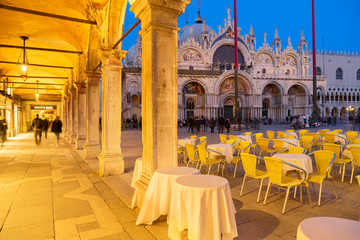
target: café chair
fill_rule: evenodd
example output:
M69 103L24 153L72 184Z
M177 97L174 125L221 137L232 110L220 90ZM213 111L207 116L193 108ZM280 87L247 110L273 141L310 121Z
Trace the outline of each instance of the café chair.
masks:
M253 148L254 152L255 155L255 148L258 144L258 140L263 137L263 133L256 133L255 136L256 142L251 144L250 148Z
M308 135L309 131L310 130L306 130L304 129L302 130L301 130L297 133L299 133L299 138L303 137L304 136Z
M307 172L303 169L290 163L274 158L266 157L264 158L267 171L269 177L269 181L266 193L263 204L265 206L271 185L274 185L278 187L286 190L286 195L282 211L284 215L286 206L288 200L291 187L301 186L305 186L307 188L307 192L310 206L310 208L312 204L310 194L307 181L306 182L307 176ZM282 165L288 165L302 172L302 174L298 175L303 177L301 179L295 178L288 176L282 174ZM300 191L300 201L302 204L302 191Z
M273 145L274 147L276 153L277 151L277 153L283 150L284 150L284 141L280 139L274 139L271 141L273 141Z
M267 130L267 138L273 140L275 137L275 132L273 131Z
M329 129L322 129L317 132L321 135L325 135L324 134L329 132L331 130Z
M342 172L342 178L341 182L343 182L344 178L346 163L351 163L352 161L351 159L344 156L341 156L341 150L342 146L337 144L330 144L327 143L323 144L323 150L327 150L332 152L335 153L336 156L334 161L333 164L336 164L340 166L339 173L340 175ZM333 166L334 174L335 172L335 167Z
M321 202L322 185L324 180L331 180L332 182L333 189L336 199L338 199L337 193L336 192L334 183L333 178L330 174L330 171L333 163L336 157L335 153L325 150L318 150L320 151L315 151L308 154L310 157L310 155L314 155L316 164L316 172L310 173L309 172L307 181L312 183L314 189L314 185L313 183L317 183L320 185L319 190L318 206L320 206Z
M199 169L201 172L202 166L207 166L208 168L208 173L206 174L209 174L213 165L218 165L218 169L217 172L219 172L220 165L224 166L223 167L222 171L222 175L223 177L225 166L225 156L219 152L216 151L202 146L198 146L198 150L200 161L200 167Z
M269 149L269 144L270 140L266 138L260 138L258 141L258 145L260 148L260 156L261 158L263 154L269 154L271 156L277 151L274 149Z
M332 131L336 132L336 134L340 134L344 131L341 129L336 129Z
M280 139L285 137L286 133L282 131L277 131L277 138Z
M356 177L358 181L359 186L360 188L360 175L356 176Z
M183 145L178 144L177 153L178 155L182 155L182 159L183 163L186 163L186 151L185 147L181 146Z
M194 146L190 144L185 144L186 149L186 153L188 157L189 160L188 161L187 165L188 167L190 163L192 164L196 164L196 167L197 169L200 161L200 159Z
M193 135L186 138L187 139L196 139L198 137L195 135Z
M317 150L320 150L323 143L322 143L320 134L316 133L313 133L311 132L307 135L313 137L314 139L313 145L316 149L317 147Z
M335 136L337 136L333 133L325 133L324 135L325 143L329 143L334 144L335 142Z
M247 177L260 180L260 184L257 198L257 202L261 201L260 200L260 196L264 179L269 177L266 171L258 170L256 167L257 162L258 156L246 153L241 153L241 157L243 166L245 172L244 176L240 193L240 197L242 196L246 178Z
M292 139L297 138L295 137L297 136L293 135L286 134L285 137L285 139Z
M225 142L227 139L227 135L223 134L219 134L220 142L221 143Z
M350 144L349 148L351 152L353 157L352 166L352 170L351 175L350 182L351 184L353 179L355 168L356 168L360 169L360 147L358 146L351 146ZM357 176L358 180L360 181L359 176ZM360 182L359 183L360 186Z
M294 130L292 129L288 130L285 131L287 132L294 132Z
M236 142L234 143L238 143L239 142L239 138L237 136L233 135L229 135L229 140L232 140Z
M199 144L197 145L200 145L204 147L206 147L207 139L207 137L205 136L203 136L199 138Z
M348 131L344 134L346 134L346 138L348 142L354 140L358 138L359 134L358 132L354 131Z
M303 136L303 137L299 139L301 144L303 145L301 146L305 149L306 153L312 152L311 151L314 140L314 137L310 136Z
M247 141L244 141L234 147L238 150L237 155L238 156L234 156L231 162L231 163L235 165L233 178L235 178L238 164L239 161L241 161L241 153L249 153L250 151L250 147L251 143Z
M245 132L244 134L245 136L249 136L252 135L252 132Z

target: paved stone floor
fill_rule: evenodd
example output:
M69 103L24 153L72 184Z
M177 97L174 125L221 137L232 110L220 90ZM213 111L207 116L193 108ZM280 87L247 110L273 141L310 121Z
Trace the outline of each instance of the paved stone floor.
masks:
M97 165L96 160L85 163L81 158L83 151L74 151L68 143L62 142L59 148L55 146L55 138L51 133L48 139L44 139L39 147L35 145L32 134L20 134L16 137L10 139L0 153L0 239L147 239L167 239L167 230L166 217L162 217L151 226L135 226L138 209L133 211L128 208L133 191L129 186L135 159L141 155L141 132L137 130L130 130L122 132L122 149L124 154L126 173L119 176L112 176L101 178L96 175ZM360 189L356 182L350 185L349 180L350 169L348 166L344 183L340 183L340 177L336 176L335 186L340 199L335 200L330 183L325 181L323 192L322 207L315 207L318 194L312 195L313 206L311 209L305 197L302 205L297 198L289 201L285 215L280 214L285 196L280 197L274 194L278 191L273 191L266 206L256 202L258 182L254 180L246 181L244 196L239 198L243 172L239 171L237 176L234 180L231 173L226 177L229 181L231 186L233 199L237 212L236 216L238 227L239 239L295 239L298 224L304 219L314 216L328 216L339 217L356 220L360 220ZM208 137L208 144L219 142L218 133L200 133ZM262 127L261 132L269 128L276 130L283 130L288 127L281 125ZM187 129L181 128L179 132L179 138L189 136ZM342 125L335 128L350 129L351 125ZM260 197L264 198L265 186Z

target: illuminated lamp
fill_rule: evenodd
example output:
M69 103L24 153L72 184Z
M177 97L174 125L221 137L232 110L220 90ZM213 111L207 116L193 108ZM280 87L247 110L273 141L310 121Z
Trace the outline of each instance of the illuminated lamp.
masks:
M18 61L19 62L17 62L20 67L20 75L22 80L25 81L27 80L27 73L28 59L26 54L26 50L25 43L28 38L27 36L20 36L20 37L23 41L23 50L20 54ZM22 62L20 62L21 57L22 55Z

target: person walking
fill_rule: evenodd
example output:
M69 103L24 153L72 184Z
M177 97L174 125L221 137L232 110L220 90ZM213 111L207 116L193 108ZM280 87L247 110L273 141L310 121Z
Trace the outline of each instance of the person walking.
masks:
M210 121L210 125L209 123L211 129L211 133L214 133L215 124L215 120L213 116Z
M218 133L223 133L224 125L225 121L222 115L221 115L218 120Z
M225 126L227 130L227 132L228 134L230 129L231 123L230 125L230 120L231 119L227 118L225 120Z
M44 135L47 140L47 136L49 125L49 124L48 120L44 117L43 122L42 121Z
M5 119L4 116L1 116L0 119L0 139L1 147L5 146L4 145L4 143L6 139L7 124Z
M62 132L62 122L60 121L58 115L52 124L51 131L55 134L57 138L57 142L56 146L59 146L60 133Z
M36 118L32 120L32 126L34 130L34 134L35 140L36 145L40 145L41 141L41 137L42 135L41 133L43 129L43 119L42 121L39 117L39 114L36 114Z

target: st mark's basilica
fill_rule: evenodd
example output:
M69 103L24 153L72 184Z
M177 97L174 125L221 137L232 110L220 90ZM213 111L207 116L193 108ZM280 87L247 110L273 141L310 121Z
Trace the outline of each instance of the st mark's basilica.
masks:
M287 116L304 115L311 115L312 107L313 80L312 73L312 55L303 32L299 29L300 41L294 47L290 36L284 41L280 40L277 27L273 39L269 43L265 32L261 39L254 34L252 24L248 34L243 33L242 29L238 28L238 47L240 112L242 119L263 118L270 118L276 122L284 122ZM234 23L228 8L226 20L216 30L205 23L199 12L193 25L186 24L179 32L178 47L178 119L186 119L192 116L197 117L216 118L222 115L229 118L233 118L235 113L234 60ZM334 117L344 120L360 115L360 58L359 53L322 51L317 51L317 83L318 105L322 117ZM141 57L142 45L140 35L135 44L129 50L124 67L122 113L124 118L141 117Z

